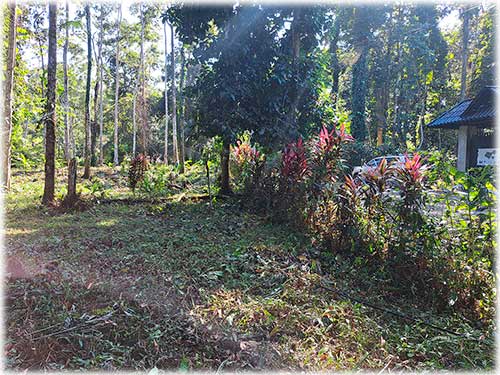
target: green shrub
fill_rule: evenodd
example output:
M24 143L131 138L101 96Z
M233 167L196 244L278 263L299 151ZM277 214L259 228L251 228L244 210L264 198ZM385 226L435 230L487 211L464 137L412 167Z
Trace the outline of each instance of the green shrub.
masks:
M265 163L265 156L262 152L258 150L258 145L251 145L251 136L249 132L245 132L237 141L235 146L231 146L230 160L231 162L231 172L233 179L236 183L237 187L246 194L250 194L255 187L259 183Z
M173 171L174 167L170 165L159 164L155 164L150 166L138 184L138 188L139 192L148 196L153 197L166 196L172 193L172 184L175 178L174 172Z
M493 258L496 224L494 207L496 200L492 168L482 168L463 173L457 171L452 164L454 159L445 157L436 152L428 152L424 158L418 153L405 157L404 163L389 165L384 161L376 168L364 171L354 180L347 172L345 156L353 144L343 130L330 130L323 128L318 136L308 141L299 140L286 146L278 163L268 162L250 197L244 198L247 204L264 210L275 219L288 221L308 232L313 242L333 252L343 252L357 264L363 264L398 289L400 295L413 296L418 303L428 303L441 308L457 309L473 320L491 321L494 313L494 287Z
M435 221L441 242L439 253L433 255L433 262L435 270L436 284L450 306L464 310L469 317L483 321L493 319L495 298L494 289L495 280L493 266L493 259L496 246L495 236L496 230L496 213L494 208L496 203L496 188L494 184L493 167L488 167L471 169L466 173L457 171L454 167L448 165L449 175L443 177L451 186L447 185L441 181L441 186L448 187L443 194L433 198L431 204L439 204L446 207L440 221ZM459 192L453 192L452 187L460 186L463 191Z
M88 194L95 198L104 198L106 195L108 190L112 188L110 184L104 179L102 179L94 175L90 180L85 180L81 187L81 194Z

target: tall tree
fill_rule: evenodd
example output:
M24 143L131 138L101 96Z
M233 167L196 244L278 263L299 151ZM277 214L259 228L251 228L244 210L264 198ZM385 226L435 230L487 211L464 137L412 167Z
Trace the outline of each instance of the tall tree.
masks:
M181 69L179 89L180 116L179 120L180 142L180 166L179 170L181 174L184 173L185 161L184 138L185 116L185 97L183 92L185 83L185 79L186 61L184 47L185 46L181 45L180 53L181 57Z
M374 116L376 123L376 145L381 146L384 142L384 133L387 127L387 114L389 102L390 86L390 70L393 45L394 44L392 19L393 19L392 9L390 9L387 15L387 20L385 26L380 35L372 63L371 74L371 80L373 84Z
M132 155L135 157L137 149L137 99L139 87L139 81L137 78L136 81L133 95L132 112L132 122L133 126L132 137Z
M8 20L9 24L8 37L8 43L6 67L5 77L3 90L4 94L3 113L4 121L2 129L2 143L3 141L2 150L2 172L1 184L10 190L11 160L11 146L12 124L13 85L14 81L14 72L16 53L16 31L17 27L16 6L16 1L10 1L7 6L8 8Z
M65 158L68 162L73 156L73 150L71 142L70 133L71 135L70 125L68 120L70 107L69 104L69 96L68 73L68 59L69 37L69 3L70 2L66 1L65 8L65 40L63 48L63 83L64 85L63 100L62 100L64 108L64 144Z
M3 84L4 99L3 108L4 123L2 125L2 162L1 179L1 184L8 189L10 188L11 148L12 122L13 89L14 79L14 72L16 56L16 32L17 26L16 5L16 1L9 1L7 5L8 10L6 18L8 23L8 27L6 63L6 69Z
M293 9L293 19L290 26L291 36L291 40L292 74L293 78L292 80L291 99L288 122L291 129L296 128L297 115L296 113L300 98L299 87L299 62L301 45L302 17L303 10L302 7L297 7Z
M119 164L118 145L118 133L119 111L119 82L120 76L119 71L120 65L119 61L120 53L120 31L122 15L121 4L120 2L118 5L117 32L116 44L115 61L115 95L114 118L114 153L113 162L115 167Z
M164 56L165 60L164 83L164 98L165 120L165 127L164 132L165 130L164 143L164 163L168 166L168 142L169 122L168 115L169 117L168 106L168 58L167 35L167 26L166 28L167 23L166 19L163 20L164 38L165 49Z
M177 110L176 95L175 72L175 33L173 24L170 24L171 32L171 50L172 80L172 115L173 149L174 157L176 165L179 165L179 152L178 148L177 127Z
M190 89L191 94L196 92L195 109L198 126L205 135L210 136L218 135L222 138L220 188L220 193L225 194L231 191L229 177L229 146L243 129L256 130L257 135L277 134L276 127L269 126L269 122L273 121L282 128L287 118L291 102L284 95L279 99L285 103L279 105L275 89L273 98L268 94L280 85L273 85L287 73L281 75L281 71L274 72L291 61L290 47L286 47L287 55L278 66L273 58L277 38L276 34L282 24L280 20L272 26L273 33L269 33L266 24L268 20L267 16L272 16L273 12L256 6L244 6L236 9L229 7L219 7L208 12L198 8L182 9L172 17L175 23L180 19L187 19L187 24L177 23L181 41L185 43L197 45L193 53L194 59L200 59L201 70L197 78L196 86ZM284 110L274 119L268 111L276 111L276 107ZM213 34L212 27L207 27L207 23L216 25L218 32ZM265 122L268 129L262 128Z
M37 42L38 46L38 54L40 59L41 65L40 84L41 82L41 93L43 97L46 84L46 79L45 81L46 74L46 70L44 56L44 47L46 40L46 34L43 28L45 7L42 7L41 11L35 11L33 23L34 29L35 38Z
M140 49L139 82L139 99L140 139L140 147L142 153L146 154L148 150L148 123L147 116L148 116L146 95L145 88L146 84L145 79L145 16L144 12L143 3L139 4L140 14L141 29L140 38Z
M464 100L466 96L467 84L467 76L468 54L469 32L469 22L471 14L471 10L469 5L469 7L464 7L461 9L462 27L462 39L461 74L460 97L461 100Z
M103 24L104 18L104 13L103 6L101 3L100 8L99 27L98 50L98 58L99 74L98 78L99 86L99 160L98 165L102 166L103 162L104 153L103 150L103 126L104 128L103 119L103 59L102 52L103 38L104 28Z
M90 5L88 2L85 6L86 29L87 35L87 76L86 80L85 103L85 116L84 120L85 126L85 137L84 160L84 173L82 177L86 179L90 178L91 150L91 130L90 107L91 74L92 70L92 45L91 22Z
M97 78L95 81L94 89L93 108L93 119L91 119L91 166L95 167L97 163L96 151L97 143L98 128L99 106L99 97L100 85L101 83L98 78L98 72L97 74ZM96 71L100 70L99 69L97 61Z
M56 116L56 81L57 47L57 2L49 2L49 21L48 65L47 88L47 95L45 121L46 136L45 143L45 176L44 191L42 201L43 205L52 205L54 200L55 180L55 138Z
M335 18L334 22L329 34L329 40L330 62L332 73L332 85L331 94L333 102L336 102L338 97L339 87L340 65L337 51L343 14L342 10L336 7Z
M362 6L354 8L354 16L352 28L353 40L355 48L357 60L352 67L352 109L351 132L355 139L361 142L365 140L367 134L365 120L367 86L367 65L368 47L370 28L370 21L371 13L369 8Z
M483 10L479 17L477 25L477 37L471 52L471 65L467 96L473 97L485 86L495 84L495 65L496 61L495 56L496 35L495 30L496 25L495 21L496 9L495 5L490 5L489 8Z

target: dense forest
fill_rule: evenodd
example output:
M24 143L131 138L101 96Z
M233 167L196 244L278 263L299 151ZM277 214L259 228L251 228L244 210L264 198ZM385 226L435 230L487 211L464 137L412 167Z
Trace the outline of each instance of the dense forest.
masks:
M371 7L316 6L295 8L252 5L207 7L167 6L156 4L133 4L123 19L121 5L106 4L59 6L54 9L56 64L48 64L50 34L48 8L42 4L21 4L16 7L16 47L12 104L12 163L15 168L39 168L43 166L48 79L51 67L56 67L55 150L58 166L73 155L88 165L117 164L139 153L177 164L197 156L197 146L207 137L220 136L229 144L248 129L262 146L275 149L299 135L306 136L326 123L344 122L359 144L357 155L364 158L363 149L377 147L390 152L425 148L454 149L456 141L453 134L427 130L423 125L463 97L473 97L480 88L494 83L494 5L453 6L449 5L412 6L403 4L378 5ZM442 21L447 19L456 19L451 28ZM4 33L8 34L9 23L5 22ZM5 51L9 50L7 37L4 42Z
M228 1L217 5L198 3L18 2L11 0L3 5L2 157L1 182L4 191L7 259L7 366L16 369L234 369L319 370L396 369L492 369L494 362L496 192L492 166L457 171L457 130L431 128L426 125L449 108L495 84L496 5L492 2L411 4L406 2L294 5ZM372 169L364 163L382 156Z

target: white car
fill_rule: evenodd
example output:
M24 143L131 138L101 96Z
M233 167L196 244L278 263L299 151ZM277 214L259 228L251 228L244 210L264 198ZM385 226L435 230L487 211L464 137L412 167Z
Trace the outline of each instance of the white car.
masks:
M388 165L395 163L404 163L405 158L404 155L389 155L387 156L383 156L372 159L366 163L361 166L357 166L353 168L353 176L358 175L358 174L374 168L378 167L384 158L387 161Z

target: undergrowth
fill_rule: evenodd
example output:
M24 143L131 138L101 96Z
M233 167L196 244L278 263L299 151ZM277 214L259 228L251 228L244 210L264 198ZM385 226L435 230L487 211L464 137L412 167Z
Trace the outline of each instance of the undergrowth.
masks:
M321 251L306 237L287 223L277 223L243 208L237 199L217 200L211 207L207 201L174 199L167 202L100 204L89 191L82 194L94 203L85 212L54 213L39 206L42 183L41 173L15 175L12 194L7 197L6 235L7 257L17 259L24 264L29 278L8 280L6 287L6 367L13 369L139 369L153 368L204 370L242 369L311 370L401 369L412 370L448 369L492 369L494 364L494 323L478 324L449 309L440 310L428 304L409 299L380 274L373 275L367 257L352 259L344 255ZM372 303L423 318L438 326L469 335L471 339L450 335L426 326L377 311L320 287L322 279L329 280L336 287ZM111 182L111 186L104 185L105 197L120 198L131 197L126 174L104 168L96 172L96 177ZM204 190L203 169L191 166L185 177L191 189L183 194L195 196ZM64 185L64 173L59 173L59 187Z

